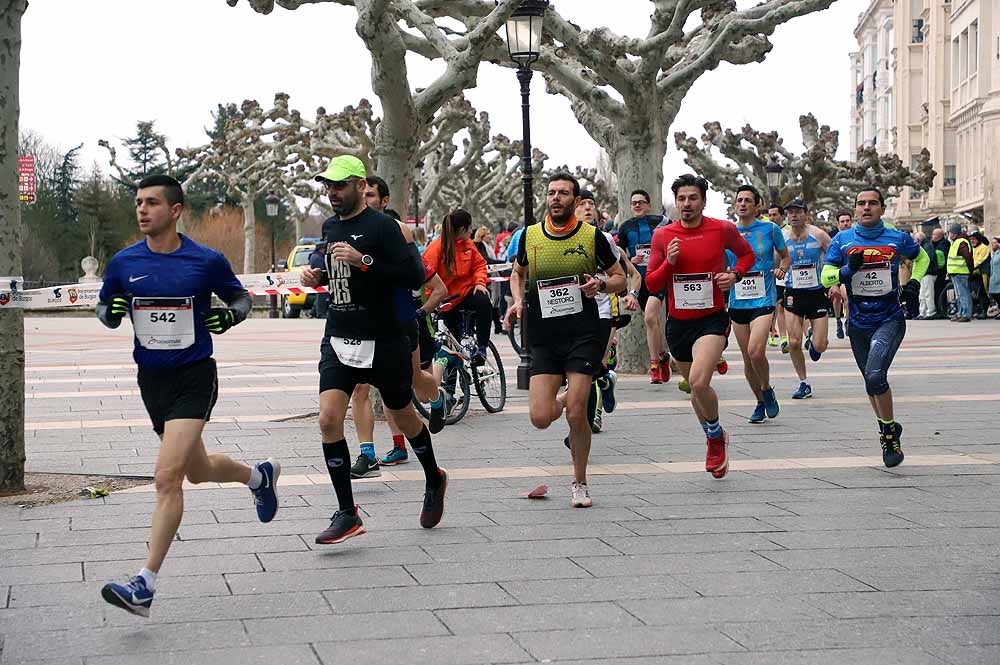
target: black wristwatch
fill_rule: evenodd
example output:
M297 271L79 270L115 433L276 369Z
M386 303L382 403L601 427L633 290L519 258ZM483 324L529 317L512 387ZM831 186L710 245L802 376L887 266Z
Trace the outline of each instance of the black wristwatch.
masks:
M734 270L733 273L735 275L736 279L737 282L742 281L743 277L743 273L739 271Z

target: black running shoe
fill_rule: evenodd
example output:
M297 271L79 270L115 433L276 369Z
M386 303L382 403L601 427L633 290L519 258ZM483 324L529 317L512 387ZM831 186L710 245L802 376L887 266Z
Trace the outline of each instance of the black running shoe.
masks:
M338 544L348 539L365 533L363 523L358 514L358 509L356 505L352 511L338 510L332 517L329 527L319 534L314 541L318 544Z
M351 468L351 478L356 479L375 477L379 477L381 473L380 467L377 461L370 458L364 454L361 453Z
M901 449L901 444L900 437L902 430L902 426L898 423L894 423L892 433L887 435L882 433L880 441L883 453L883 462L887 468L892 468L897 466L902 463L904 459L904 455Z
M437 406L431 403L429 422L428 428L431 434L436 434L444 429L447 411L447 402L448 398L445 390L439 387L439 398L440 404Z
M439 468L441 476L441 483L439 487L433 490L429 489L425 491L423 506L420 516L420 523L423 528L429 529L437 526L443 517L444 509L444 501L448 482L446 470Z

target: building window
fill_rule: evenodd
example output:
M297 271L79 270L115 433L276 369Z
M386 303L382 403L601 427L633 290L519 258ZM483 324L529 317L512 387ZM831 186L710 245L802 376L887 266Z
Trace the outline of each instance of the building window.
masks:
M923 42L923 26L924 22L923 19L913 19L912 24L911 43L917 44Z
M968 78L969 72L969 63L968 59L969 51L968 45L969 35L968 30L964 30L959 37L959 83L963 82Z
M955 37L952 41L952 58L951 69L952 83L951 81L952 88L958 88L961 82L959 69L960 53L959 37Z
M957 181L956 174L956 165L945 165L944 170L943 187L954 187Z
M977 73L978 69L979 36L978 21L974 21L969 27L968 36L968 45L969 49L968 58L969 76L973 76Z

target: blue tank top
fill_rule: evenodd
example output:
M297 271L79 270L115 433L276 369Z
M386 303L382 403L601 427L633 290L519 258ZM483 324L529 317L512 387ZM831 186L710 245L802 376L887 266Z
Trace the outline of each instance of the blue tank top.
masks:
M786 285L788 289L821 290L820 272L822 265L823 251L818 239L808 230L804 240L796 241L789 236L785 241L791 258L791 266L787 279Z
M782 232L775 223L756 220L748 228L737 225L737 229L752 247L756 256L754 265L745 277L743 285L736 285L729 293L729 309L753 309L774 306L776 301L775 279L772 272L775 266L773 252L785 249L786 245ZM729 266L735 265L736 256L726 249ZM764 287L761 295L754 297L761 283Z

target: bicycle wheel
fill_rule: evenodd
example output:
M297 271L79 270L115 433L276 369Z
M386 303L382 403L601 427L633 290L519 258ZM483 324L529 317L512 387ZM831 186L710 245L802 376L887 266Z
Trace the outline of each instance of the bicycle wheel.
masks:
M462 368L449 368L442 380L442 386L448 394L453 396L454 400L450 411L445 420L445 425L451 425L460 421L467 412L471 401L470 380L467 372ZM430 419L430 409L429 404L420 402L414 394L412 401L417 411L425 419Z
M490 413L495 413L501 411L505 405L507 389L505 372L500 355L494 344L490 341L487 348L487 355L485 364L478 367L472 366L473 381L479 398L484 408Z
M511 328L507 331L507 335L516 354L520 355L521 351L521 347L520 343L521 337L521 319L515 319L511 324Z

